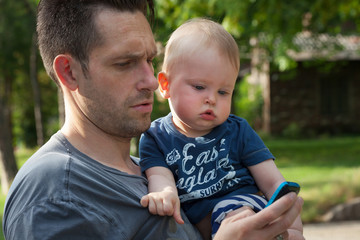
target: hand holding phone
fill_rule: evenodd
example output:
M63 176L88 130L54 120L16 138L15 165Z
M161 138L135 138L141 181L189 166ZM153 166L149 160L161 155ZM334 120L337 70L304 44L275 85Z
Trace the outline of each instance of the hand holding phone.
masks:
M266 206L267 207L280 198L290 192L294 192L297 194L299 193L300 189L300 185L294 182L283 182L277 189L271 198Z

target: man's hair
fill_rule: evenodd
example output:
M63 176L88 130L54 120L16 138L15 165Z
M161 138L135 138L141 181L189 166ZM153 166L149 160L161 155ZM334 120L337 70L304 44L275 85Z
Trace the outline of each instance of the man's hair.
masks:
M183 24L172 33L167 43L165 50L165 55L163 67L163 71L167 72L171 67L176 65L177 61L180 61L186 55L196 54L197 51L211 47L217 47L219 51L225 55L236 70L239 71L240 63L238 47L234 39L220 24L208 19L201 18L197 18L188 21Z
M40 0L38 7L37 24L38 44L45 68L50 77L58 84L58 81L53 69L53 62L56 56L60 54L69 54L79 61L85 74L87 73L88 58L91 51L94 47L99 46L102 42L102 37L97 31L94 19L99 10L106 9L110 9L118 11L125 11L134 12L139 11L149 17L149 21L152 22L154 18L154 9L153 0ZM108 24L112 24L110 21Z

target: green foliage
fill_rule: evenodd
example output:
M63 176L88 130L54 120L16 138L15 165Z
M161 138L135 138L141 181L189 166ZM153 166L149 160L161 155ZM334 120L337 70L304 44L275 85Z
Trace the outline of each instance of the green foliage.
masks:
M36 136L32 85L30 81L30 50L32 46L32 40L36 25L35 18L36 0L28 0L26 1L0 1L0 79L7 78L11 80L11 97L10 101L12 112L12 118L14 141L15 146L21 144L31 147L37 145ZM42 95L42 107L43 119L45 127L45 139L54 132L54 124L58 127L57 124L58 115L57 110L57 91L55 86L44 72L39 54L37 57L38 75L38 79ZM0 82L0 89L3 88L3 82Z
M272 62L274 66L276 66L279 71L282 72L288 71L297 67L297 65L296 61L289 57L287 53L288 49L291 49L291 45L290 47L287 42L283 41L280 41L273 50L273 57Z
M25 55L29 53L30 48L30 44L32 37L32 33L35 26L35 20L28 8L24 6L24 3L20 1L0 1L0 49L1 47L0 56L0 60L1 66L3 71L7 70L8 71L15 71L14 65L20 67L16 70L20 70L22 66L26 63Z
M260 120L262 112L263 100L261 88L258 86L254 86L249 84L246 78L242 80L236 84L233 99L233 113L244 118L255 128L254 124Z
M11 99L8 99L12 110L12 121L14 128L15 142L20 129L25 133L21 138L28 136L32 136L35 131L31 123L33 109L31 85L29 80L30 52L32 41L32 37L35 30L35 18L33 9L35 9L35 3L28 1L0 1L0 78L7 79L11 81ZM4 87L5 82L0 82L0 89ZM33 141L31 138L29 141Z
M312 0L294 1L272 0L244 0L240 1L228 0L156 0L156 20L154 26L155 38L164 46L171 32L188 19L196 17L206 17L221 23L234 37L238 43L242 60L248 58L251 50L250 40L255 37L261 47L267 50L272 66L276 66L281 71L295 69L296 63L286 54L289 49L296 49L293 43L293 38L295 34L306 29L315 33L346 34L358 34L360 27L360 2L356 0L346 0L342 1L330 0ZM33 99L29 77L29 56L32 36L35 30L35 11L38 0L25 0L23 1L0 1L0 91L2 87L2 80L5 76L12 79L12 87L11 108L13 112L12 120L14 127L15 144L22 143L31 146L35 144L35 128L33 108ZM57 110L57 96L56 87L45 74L39 57L38 59L38 71L42 97L42 109L44 116L43 120L45 124L45 139L58 129ZM247 99L246 86L239 86L241 94L234 97L234 105L235 113L241 116L245 116L251 122L255 121L261 110L261 96L256 100ZM153 113L152 119L165 115L169 111L167 101L156 101ZM158 73L161 62L160 57L156 62ZM308 23L304 25L304 16L308 16Z
M319 32L342 33L346 32L348 34L358 34L360 27L360 23L359 19L360 13L360 2L353 0L345 0L341 1L333 0L318 0L310 5L310 10L313 14L313 23L310 30L316 30ZM347 26L350 22L351 27Z
M239 45L241 56L246 56L251 50L250 41L254 37L258 39L259 46L267 50L271 59L281 72L296 67L295 62L290 59L286 51L290 49L298 50L293 41L293 37L298 33L304 30L308 30L315 34L317 33L338 34L358 34L360 27L360 3L356 0L346 0L342 1L332 0L310 0L294 1L272 0L244 0L240 1L228 0L156 0L157 8L157 27L155 30L157 39L164 43L172 31L186 20L196 17L207 17L219 22L234 36Z

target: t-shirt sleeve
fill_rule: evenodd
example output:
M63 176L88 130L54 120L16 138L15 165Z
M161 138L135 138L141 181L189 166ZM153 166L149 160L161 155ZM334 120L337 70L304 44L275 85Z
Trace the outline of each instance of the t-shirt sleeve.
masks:
M242 131L243 129L241 136L240 136L242 140L238 142L240 142L242 150L242 159L243 163L247 166L250 166L255 165L269 159L271 159L275 160L275 158L268 148L266 146L263 141L259 136L251 127L245 119L242 123Z
M165 161L165 157L163 152L159 148L155 139L152 135L147 132L143 133L140 139L139 148L140 163L141 171L143 172L148 169L152 167L157 167L159 167L157 166L169 168Z
M109 227L109 223L104 216L97 214L96 210L70 202L54 201L47 201L32 206L15 218L15 219L5 230L5 235L7 239L47 240L64 239L90 240L115 239L108 236L113 236L116 234L111 232L114 228ZM119 236L119 232L115 235Z

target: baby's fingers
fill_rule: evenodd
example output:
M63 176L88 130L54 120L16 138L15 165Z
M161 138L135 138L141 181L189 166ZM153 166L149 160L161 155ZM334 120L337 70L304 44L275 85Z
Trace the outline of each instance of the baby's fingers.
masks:
M164 213L162 209L163 207L161 203L161 201L159 201L159 199L152 197L150 197L149 200L148 208L150 213L155 214L153 215L157 215L164 216Z
M142 197L140 201L141 206L146 207L149 205L149 197L150 196L146 195Z
M174 212L173 216L175 220L178 224L184 224L184 220L182 218L180 208L180 204L178 201L175 206Z
M183 224L184 222L181 216L180 209L180 203L178 198L176 197L172 197L170 194L167 199L166 197L163 201L163 208L164 214L168 215L169 216L173 216L176 222L180 224Z
M163 204L162 204L164 215L171 216L173 215L175 206L173 203L174 202L170 199L165 198L161 200Z
M149 194L144 196L143 196L140 201L140 204L144 207L148 207L148 209L151 214L158 215L164 215L163 213L161 200L159 204L159 199Z

